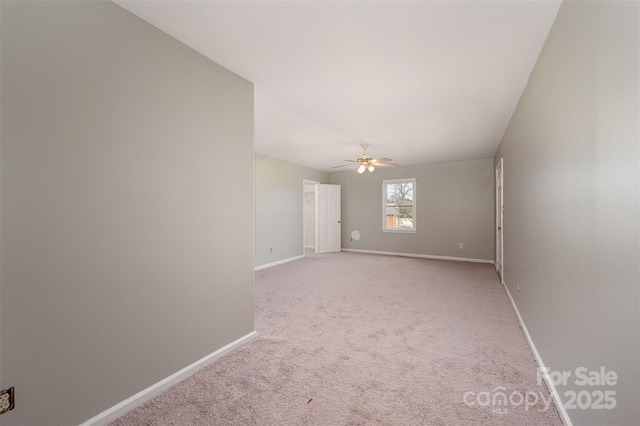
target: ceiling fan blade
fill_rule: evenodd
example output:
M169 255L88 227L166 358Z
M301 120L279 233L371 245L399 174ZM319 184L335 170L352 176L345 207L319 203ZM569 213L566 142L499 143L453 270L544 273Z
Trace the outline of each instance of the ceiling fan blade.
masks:
M373 171L375 167L379 166L382 167L399 167L399 164L393 163L391 158L385 157L377 159L374 158L366 152L369 144L360 144L363 149L363 154L359 156L356 160L344 159L342 161L349 163L332 167L333 169L345 167L352 166L360 167L359 172L361 172L368 168L369 171Z

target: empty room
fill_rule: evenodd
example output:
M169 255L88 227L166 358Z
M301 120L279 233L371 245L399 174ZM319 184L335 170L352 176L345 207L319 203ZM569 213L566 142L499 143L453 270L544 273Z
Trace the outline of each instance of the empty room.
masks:
M0 1L0 426L27 425L640 425L640 1L82 1Z

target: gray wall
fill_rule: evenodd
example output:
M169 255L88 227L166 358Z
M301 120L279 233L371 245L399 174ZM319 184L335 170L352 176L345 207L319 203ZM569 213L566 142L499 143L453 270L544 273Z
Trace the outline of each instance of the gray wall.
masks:
M294 164L277 159L256 154L255 169L256 178L255 223L256 230L255 241L255 265L260 266L303 255L303 179L316 181L323 183L329 183L329 173Z
M2 416L3 424L78 424L254 330L253 310L253 86L110 2L2 2L2 55L1 298L2 387L16 386L16 409Z
M564 2L497 153L496 162L504 156L504 195L505 280L544 363L553 371L574 371L581 366L595 371L601 366L618 373L619 383L612 387L575 386L575 374L567 386L558 387L561 396L568 390L580 391L611 390L616 391L617 407L613 410L568 410L573 423L583 425L610 424L640 425L639 326L639 127L639 2Z
M352 170L331 174L331 183L342 185L342 248L490 260L494 260L494 202L493 159L478 160L391 168L377 167L373 173L366 172L361 175ZM401 178L417 178L417 233L382 233L382 180ZM349 241L352 230L358 230L362 238L358 241ZM464 243L464 250L457 249L460 242Z

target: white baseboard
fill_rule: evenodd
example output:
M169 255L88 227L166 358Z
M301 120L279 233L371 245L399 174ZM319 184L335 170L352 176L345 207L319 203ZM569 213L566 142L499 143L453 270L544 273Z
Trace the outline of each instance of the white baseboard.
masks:
M373 254L384 255L399 256L431 259L444 260L460 261L478 263L483 263L494 264L494 260L478 259L443 256L431 255L408 253L377 251L370 250L350 249L342 248L342 251L349 252L353 252Z
M177 372L141 391L129 398L101 413L81 424L80 426L85 426L104 425L115 420L125 414L129 411L143 404L184 379L192 375L202 368L220 358L224 355L235 350L255 338L258 334L254 331L246 335L208 355Z
M313 249L315 249L315 246L313 245L305 245L304 248Z
M572 426L572 423L568 414L562 402L557 390L550 377L547 369L534 344L523 320L506 284L502 278L502 283L511 302L513 308L516 314L527 341L537 362L539 369L543 372L543 376L553 398L564 426Z
M290 258L285 259L267 264L262 265L254 267L254 271L256 271L264 269L278 265L296 260L301 259L305 257L304 255L299 255L301 256L297 256Z

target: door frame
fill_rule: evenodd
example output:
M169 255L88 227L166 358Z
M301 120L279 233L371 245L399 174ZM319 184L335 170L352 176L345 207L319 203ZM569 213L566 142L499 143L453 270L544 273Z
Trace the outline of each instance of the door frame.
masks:
M305 210L305 185L315 185L320 184L320 182L312 180L307 179L303 179L302 190L302 238L303 257L306 255L306 246L305 241L306 243L305 218L304 214ZM316 227L316 218L315 207L313 215L314 214L313 222L314 234ZM314 195L315 202L317 202L316 196ZM315 250L315 238L314 240L314 252ZM315 186L314 188L314 194L315 192ZM317 238L317 235L314 237Z
M495 219L495 227L496 263L495 261L496 270L500 277L501 282L504 284L504 167L503 158L500 158L495 170L495 196L496 200Z

